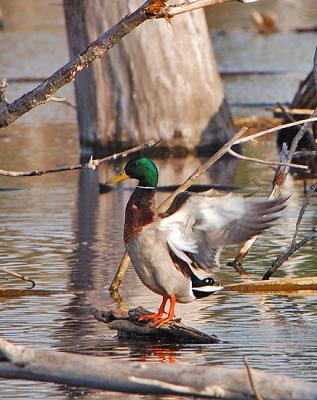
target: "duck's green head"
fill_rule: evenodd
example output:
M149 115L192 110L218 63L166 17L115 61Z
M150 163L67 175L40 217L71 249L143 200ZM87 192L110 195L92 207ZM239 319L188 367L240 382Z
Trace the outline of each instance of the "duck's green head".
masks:
M131 160L127 163L124 169L117 175L110 179L107 183L111 184L116 183L129 178L135 179L139 181L139 186L146 187L156 187L158 182L158 170L156 166L152 160L146 157L142 156Z

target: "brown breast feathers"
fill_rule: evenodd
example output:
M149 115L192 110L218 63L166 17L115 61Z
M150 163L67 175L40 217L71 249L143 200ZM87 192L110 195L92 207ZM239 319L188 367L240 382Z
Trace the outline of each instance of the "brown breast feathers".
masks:
M125 243L129 242L135 235L142 231L143 227L153 222L156 215L156 210L154 198L155 193L155 189L145 189L137 187L134 191L126 207L125 216L124 235L124 239Z

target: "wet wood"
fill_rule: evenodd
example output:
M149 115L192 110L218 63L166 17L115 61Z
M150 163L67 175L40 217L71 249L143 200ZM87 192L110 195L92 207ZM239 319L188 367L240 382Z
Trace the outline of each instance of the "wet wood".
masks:
M118 314L113 311L108 311L96 310L94 315L97 320L106 324L110 329L118 331L118 337L121 338L137 340L156 340L172 342L192 344L195 343L208 344L221 342L215 335L208 335L193 328L187 326L181 323L180 320L176 320L169 323L158 328L152 327L152 323L149 321L143 321L139 322L138 319L141 315L150 313L152 313L140 306L139 307L129 310L127 314Z
M294 120L302 119L307 118L313 113L314 109L306 108L292 108L284 107L288 114L294 118ZM279 107L275 107L273 110L274 117L279 118L284 118L285 116L285 112Z
M254 392L251 387L247 371L243 369L236 369L214 366L195 366L182 364L174 365L169 365L161 363L146 363L111 360L106 357L99 357L75 354L56 351L39 350L28 348L0 339L0 377L8 379L22 379L35 381L52 382L126 393L173 395L179 395L192 397L219 398L230 400L254 399ZM252 381L257 391L266 400L317 400L317 384L293 379L280 375L270 374L252 369Z
M291 278L277 278L265 281L252 281L241 283L228 285L223 289L226 291L237 291L241 293L254 293L258 294L267 293L275 293L277 294L281 292L288 293L302 291L317 291L317 276L315 277Z

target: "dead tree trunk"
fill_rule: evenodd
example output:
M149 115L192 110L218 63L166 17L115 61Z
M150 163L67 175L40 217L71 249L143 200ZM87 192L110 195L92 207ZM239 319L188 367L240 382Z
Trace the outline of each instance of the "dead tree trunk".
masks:
M167 21L147 21L118 44L109 54L92 65L77 77L75 84L78 112L78 119L81 145L83 150L102 148L108 152L137 143L142 142L148 138L166 138L168 147L192 150L219 147L233 135L233 126L230 113L224 97L224 89L217 70L203 9L176 17L170 25ZM72 55L80 52L103 31L107 29L125 15L137 8L141 4L140 0L96 0L92 2L85 0L64 0L66 23L70 51Z

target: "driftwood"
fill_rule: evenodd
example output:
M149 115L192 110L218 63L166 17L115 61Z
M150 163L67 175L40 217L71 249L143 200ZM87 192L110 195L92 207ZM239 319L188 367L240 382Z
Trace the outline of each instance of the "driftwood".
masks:
M158 328L152 327L151 321L143 321L139 322L138 319L141 315L150 313L149 311L140 306L130 310L127 315L117 314L113 311L108 311L96 310L94 315L97 320L105 323L110 329L118 331L118 337L121 338L128 339L155 340L189 344L195 343L208 344L221 342L215 335L208 335L195 329L182 324L179 319L172 321L169 323Z
M214 366L207 366L175 365L119 361L111 360L104 357L98 357L53 351L37 350L14 344L0 338L0 377L10 379L21 379L60 383L76 386L82 386L112 391L128 393L169 395L173 394L192 397L197 396L205 398L217 398L237 400L254 398L254 392L250 384L250 379L248 373L252 375L252 386L256 388L256 393L260 394L266 400L317 400L317 384L254 370L236 369Z
M235 291L248 294L254 293L259 294L276 293L274 294L296 292L305 290L308 291L317 291L317 276L315 277L291 278L276 278L271 280L259 281L250 281L242 283L227 285L224 288L225 291Z

